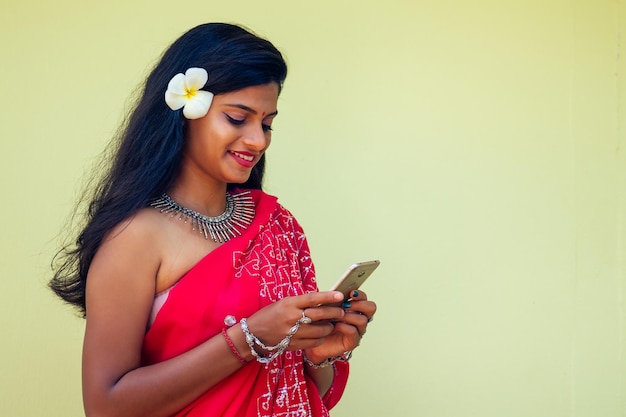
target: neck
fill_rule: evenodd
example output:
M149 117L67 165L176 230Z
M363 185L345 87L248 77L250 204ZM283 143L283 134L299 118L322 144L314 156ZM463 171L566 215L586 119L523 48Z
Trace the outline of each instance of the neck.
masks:
M226 205L226 183L219 187L190 183L177 183L167 191L171 198L175 200L180 205L208 216L218 216L224 212Z

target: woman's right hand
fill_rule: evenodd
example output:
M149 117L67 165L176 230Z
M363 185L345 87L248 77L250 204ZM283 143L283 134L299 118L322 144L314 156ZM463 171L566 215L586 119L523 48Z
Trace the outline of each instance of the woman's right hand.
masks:
M291 328L304 316L311 319L311 324L301 325L292 338L287 350L307 349L318 346L324 342L324 338L333 332L334 328L331 322L342 318L346 312L340 307L329 306L330 304L343 301L344 294L334 291L326 291L324 292L313 292L298 296L287 297L261 309L247 319L249 330L266 345L275 345L285 338ZM255 349L261 353L261 348L256 345Z

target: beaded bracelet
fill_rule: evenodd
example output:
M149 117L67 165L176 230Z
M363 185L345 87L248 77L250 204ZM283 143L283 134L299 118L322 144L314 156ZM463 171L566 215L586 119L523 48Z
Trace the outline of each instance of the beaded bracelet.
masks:
M230 348L233 353L242 364L246 366L247 362L241 355L238 351L231 339L228 335L227 332L226 328L222 328L222 334Z

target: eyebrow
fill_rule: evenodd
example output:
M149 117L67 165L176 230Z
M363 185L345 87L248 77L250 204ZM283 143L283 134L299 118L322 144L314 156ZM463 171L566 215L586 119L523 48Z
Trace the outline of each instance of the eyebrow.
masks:
M238 108L256 115L259 113L255 110L249 107L242 104L224 104L227 105L225 106ZM268 113L265 117L278 115L278 111L275 111L271 113Z

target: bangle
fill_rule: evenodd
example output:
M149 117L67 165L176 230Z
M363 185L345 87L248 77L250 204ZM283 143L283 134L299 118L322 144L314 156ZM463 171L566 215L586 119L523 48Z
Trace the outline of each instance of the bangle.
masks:
M342 355L336 356L332 358L328 358L324 359L320 364L316 364L311 361L303 354L304 360L309 366L315 369L318 369L330 366L331 365L338 361L341 362L347 362L351 359L352 355L352 351L347 351Z
M326 367L331 365L336 361L333 359L327 358L322 361L321 363L317 364L316 364L311 361L305 356L304 357L304 361L311 367L315 369L325 368Z
M228 335L227 332L226 328L222 328L222 334L234 355L243 365L247 365L247 362L241 355L238 351L231 339Z

